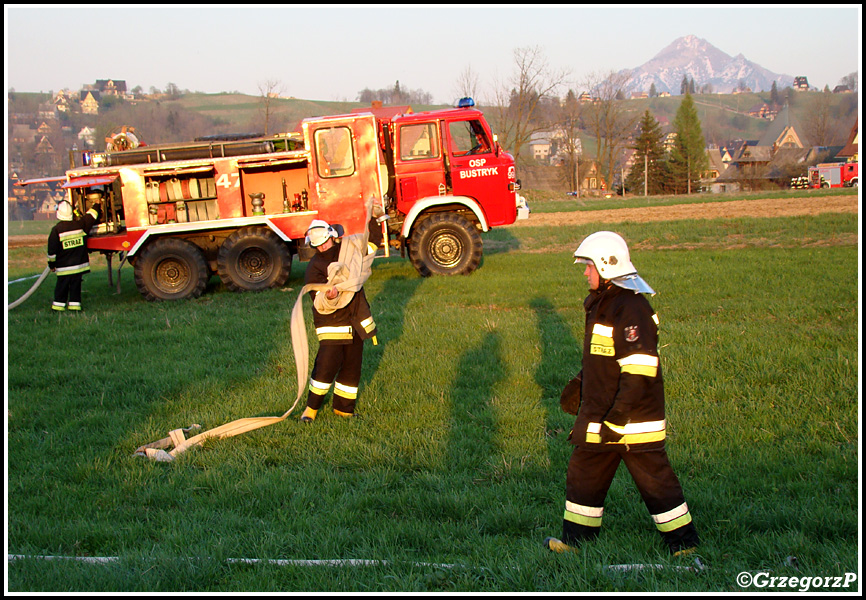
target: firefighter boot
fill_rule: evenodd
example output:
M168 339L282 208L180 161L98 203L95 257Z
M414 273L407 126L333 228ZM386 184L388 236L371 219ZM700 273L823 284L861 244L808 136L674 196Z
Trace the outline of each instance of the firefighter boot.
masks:
M312 423L315 418L318 411L309 407L306 407L303 413L300 418L301 423Z
M333 409L334 414L341 417L350 418L361 418L359 417L361 416L356 413L352 412L346 412L335 409Z
M579 550L576 547L570 546L558 539L553 537L547 537L544 541L544 546L549 550L553 552L559 553L572 552L576 552Z

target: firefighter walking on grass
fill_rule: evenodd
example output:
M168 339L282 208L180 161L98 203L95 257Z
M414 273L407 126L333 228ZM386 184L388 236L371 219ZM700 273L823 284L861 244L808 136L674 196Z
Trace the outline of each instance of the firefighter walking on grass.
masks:
M56 214L59 221L52 229L49 235L47 245L47 258L48 266L57 276L52 311L81 311L81 291L83 274L90 271L88 253L85 240L87 234L100 218L101 205L98 201L102 198L101 193L87 196L94 202L89 210L81 217L76 217L69 201L59 203Z
M698 535L679 482L669 462L665 449L665 403L662 372L658 354L658 319L645 295L656 293L638 274L631 261L626 242L618 234L602 231L588 236L574 253L575 263L584 264L590 292L584 302L586 325L581 373L564 389L561 401L563 409L578 416L569 438L574 447L567 470L565 511L563 519L562 539L546 538L545 545L552 551L561 552L571 550L582 542L597 537L600 531L606 496L620 462L625 463L660 534L672 554L688 553L698 545Z

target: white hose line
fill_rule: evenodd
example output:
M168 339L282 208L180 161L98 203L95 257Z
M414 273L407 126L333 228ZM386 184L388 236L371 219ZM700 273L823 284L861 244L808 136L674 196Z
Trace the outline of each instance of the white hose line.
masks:
M383 560L357 559L333 559L315 560L293 559L262 559L240 558L229 558L224 560L229 564L261 564L277 566L294 566L311 567L316 566L339 567L386 567L398 564ZM31 559L40 560L69 560L91 564L107 564L122 560L117 556L100 557L88 556L64 556L8 554L8 562ZM457 565L437 563L412 562L399 564L408 564L418 568L429 568L452 569ZM199 560L201 557L189 557L185 560Z
M46 267L45 269L31 288L20 298L11 304L7 306L7 310L10 310L16 307L20 304L24 302L41 284L43 282L50 272L50 268Z

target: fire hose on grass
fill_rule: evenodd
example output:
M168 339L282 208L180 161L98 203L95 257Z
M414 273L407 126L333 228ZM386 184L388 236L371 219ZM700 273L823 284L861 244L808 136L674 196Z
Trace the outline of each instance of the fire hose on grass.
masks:
M7 305L7 311L15 308L22 303L34 293L47 277L51 270L47 266L38 278L38 279L30 289L20 298L11 304Z

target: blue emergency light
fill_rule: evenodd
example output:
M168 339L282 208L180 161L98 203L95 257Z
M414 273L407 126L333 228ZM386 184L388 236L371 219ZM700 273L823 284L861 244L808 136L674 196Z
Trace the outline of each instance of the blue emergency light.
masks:
M464 97L459 100L457 104L457 108L471 108L475 106L474 100L470 97Z

